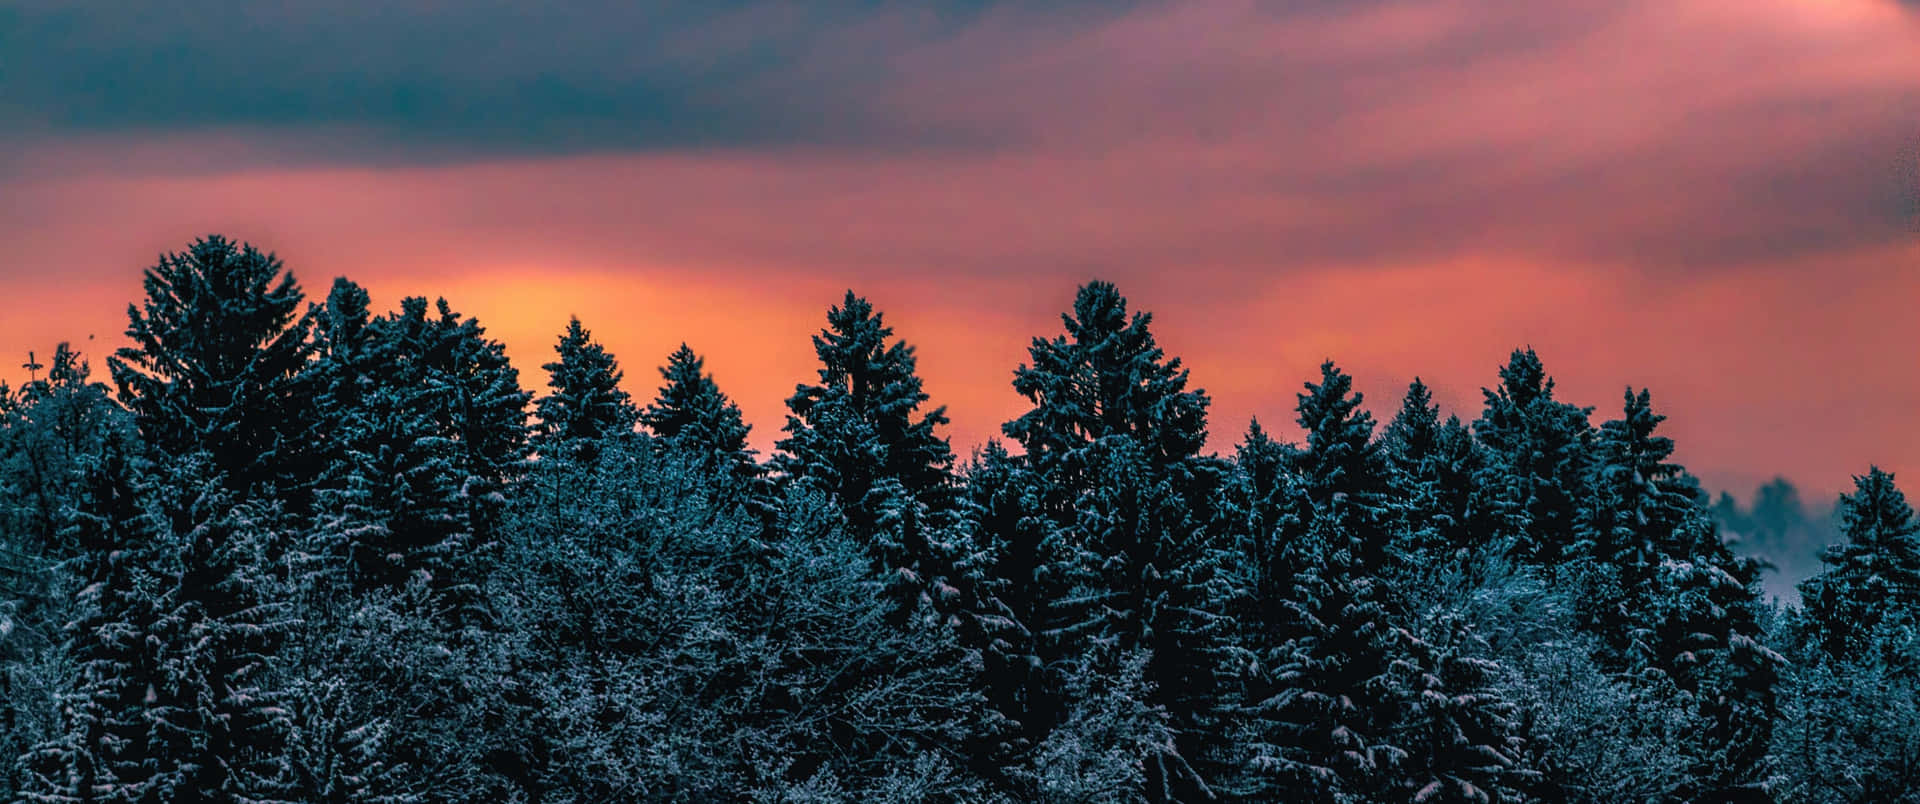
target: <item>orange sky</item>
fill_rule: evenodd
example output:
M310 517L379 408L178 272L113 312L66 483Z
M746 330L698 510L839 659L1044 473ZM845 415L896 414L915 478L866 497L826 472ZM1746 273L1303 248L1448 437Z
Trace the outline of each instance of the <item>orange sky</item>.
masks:
M73 339L98 359L117 342L144 266L196 236L217 231L278 252L316 297L341 273L365 283L384 307L405 294L443 295L502 339L532 385L568 315L579 315L627 368L629 390L650 397L658 362L685 339L747 413L763 451L778 434L784 398L812 372L809 337L846 287L867 294L917 349L929 392L950 409L956 446L967 450L1023 409L1008 383L1030 337L1055 334L1076 285L1094 277L1115 280L1214 398L1214 446L1228 449L1254 414L1271 426L1290 424L1294 392L1331 356L1386 413L1416 372L1438 388L1441 403L1469 418L1511 348L1534 345L1570 399L1612 414L1626 385L1650 387L1687 464L1713 486L1740 492L1783 472L1824 498L1871 462L1920 479L1920 314L1920 10L1888 0L1570 3L1561 8L1446 1L1271 9L1255 2L1138 5L1124 14L1040 21L999 9L933 36L913 17L838 27L798 57L787 86L834 72L836 53L863 52L888 68L862 84L855 105L872 141L631 144L549 150L479 146L438 151L434 135L352 121L66 127L56 121L0 146L0 349L16 353L0 376L17 383L26 351Z

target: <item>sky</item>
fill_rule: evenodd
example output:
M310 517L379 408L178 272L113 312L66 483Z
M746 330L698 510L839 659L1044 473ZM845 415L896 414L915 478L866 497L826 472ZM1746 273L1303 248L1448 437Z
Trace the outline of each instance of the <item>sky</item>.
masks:
M1329 357L1351 372L1379 415L1389 415L1410 378L1424 377L1445 409L1471 420L1511 349L1533 346L1567 397L1609 418L1627 387L1649 387L1686 464L1711 487L1741 494L1779 473L1826 501L1873 463L1920 482L1920 3L1903 0L1568 0L1528 3L1457 0L1194 0L1190 2L572 2L264 3L210 0L165 4L14 0L0 7L0 344L0 377L17 383L26 353L69 339L103 366L155 257L216 231L278 253L316 299L341 274L365 284L384 308L406 295L443 296L503 341L531 386L573 314L622 360L631 392L650 398L664 357L683 340L699 351L770 450L794 384L812 378L811 335L848 287L868 296L918 352L921 371L964 453L1026 407L1008 385L1031 337L1057 335L1076 286L1095 277L1116 282L1213 399L1212 447L1229 450L1253 418L1286 435L1297 391Z

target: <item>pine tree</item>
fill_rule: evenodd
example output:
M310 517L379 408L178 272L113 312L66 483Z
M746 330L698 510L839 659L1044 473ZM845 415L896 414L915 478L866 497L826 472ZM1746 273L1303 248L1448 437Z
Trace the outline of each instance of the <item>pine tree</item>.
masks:
M1076 296L1073 313L1061 315L1067 334L1050 341L1036 337L1029 348L1031 363L1015 370L1014 389L1034 404L1033 409L1003 427L1007 435L1020 443L1031 461L1044 471L1053 472L1087 444L1117 434L1137 439L1157 467L1165 467L1193 460L1205 442L1208 396L1201 390L1187 390L1188 374L1178 358L1166 359L1150 330L1151 313L1135 313L1129 319L1126 300L1111 283L1096 281L1083 286Z
M1043 734L1066 709L1062 694L1067 662L1093 644L1112 642L1122 656L1135 647L1152 651L1146 671L1154 706L1165 708L1176 739L1148 758L1149 790L1156 797L1190 798L1211 795L1192 763L1207 752L1215 669L1221 658L1224 628L1218 617L1225 591L1216 575L1220 549L1206 528L1225 468L1216 460L1198 455L1205 439L1206 394L1186 388L1188 373L1157 347L1145 313L1131 314L1113 284L1095 281L1079 289L1072 314L1062 316L1067 335L1031 343L1031 361L1017 369L1013 386L1035 406L1003 429L1024 447L1030 490L1022 494L1026 522L1015 533L986 539L1005 546L1013 538L1039 538L1031 577L1004 578L1016 597L1040 602L1034 619L1026 624L1035 637L1035 659L1046 674L1043 696L1027 713L1029 734Z
M953 505L953 455L947 441L934 431L948 422L942 407L921 414L920 407L929 399L916 372L914 349L902 341L890 341L893 331L868 301L848 291L842 304L828 310L828 326L812 339L820 365L818 385L800 385L787 402L790 412L774 467L795 480L816 482L841 501L857 531L869 529L874 518L868 496L879 481L890 479L932 512L945 512Z
M1416 377L1403 398L1401 410L1381 432L1380 443L1403 520L1395 529L1405 537L1401 547L1427 566L1465 561L1492 538L1495 527L1485 512L1485 500L1475 480L1485 466L1485 457L1470 431L1455 415L1441 420L1429 388Z
M1295 467L1306 505L1300 512L1309 525L1317 517L1327 515L1339 517L1342 527L1353 531L1363 553L1355 556L1363 570L1372 573L1391 568L1397 557L1390 553L1393 546L1387 535L1391 505L1388 469L1379 445L1373 440L1374 419L1361 408L1365 397L1352 391L1352 378L1327 360L1321 367L1321 384L1306 383L1306 392L1298 395L1299 424L1308 433L1306 446L1296 457Z
M1767 755L1778 710L1775 687L1786 659L1765 645L1758 591L1759 562L1728 551L1711 519L1697 510L1680 529L1682 548L1664 562L1654 583L1658 596L1649 606L1648 663L1653 680L1670 683L1705 726L1689 734L1690 745L1676 747L1692 760L1683 794L1689 799L1737 802L1769 802Z
M91 379L87 362L66 343L61 343L44 365L29 357L33 378L16 393L0 386L0 759L0 800L13 800L23 781L20 768L10 760L55 735L58 725L55 699L69 684L74 670L63 646L62 629L76 614L75 600L82 586L76 569L92 546L73 525L76 509L85 501L88 475L113 457L140 451L129 416L112 402L109 389Z
M1583 606L1588 626L1609 648L1602 665L1623 668L1636 644L1644 644L1645 616L1650 612L1656 579L1666 560L1691 558L1684 529L1692 524L1698 511L1679 466L1667 462L1675 448L1672 440L1654 433L1665 417L1652 412L1649 393L1626 391L1622 418L1603 423L1596 440L1589 496L1584 499L1576 529L1578 540L1572 553L1582 558L1589 592Z
M1322 365L1321 383L1308 383L1296 406L1307 444L1293 456L1290 495L1293 509L1246 536L1247 580L1247 642L1237 661L1248 670L1240 694L1244 702L1236 792L1252 800L1349 802L1498 800L1513 796L1528 774L1522 765L1514 706L1490 691L1495 666L1460 647L1472 637L1458 622L1444 628L1446 641L1427 641L1415 635L1405 593L1396 591L1392 578L1407 577L1393 527L1404 522L1389 486L1392 467L1372 437L1373 425L1348 377L1330 362ZM1251 439L1243 462L1272 448Z
M306 437L319 489L330 485L353 445L357 417L363 416L368 396L386 382L383 352L370 308L371 298L365 289L343 277L337 278L325 302L311 307L308 316L313 322L313 359L301 377L301 390L311 398L314 411Z
M1806 618L1812 637L1829 656L1844 657L1860 654L1869 644L1868 636L1883 623L1920 624L1920 524L1892 474L1872 466L1866 475L1854 477L1855 491L1840 498L1844 543L1829 547L1821 557L1827 569L1800 585Z
M1582 625L1600 640L1596 656L1602 667L1634 674L1649 692L1685 701L1704 723L1683 749L1692 761L1688 782L1689 795L1730 801L1759 799L1775 703L1773 686L1783 659L1763 645L1758 619L1757 562L1734 555L1725 545L1705 508L1704 496L1680 466L1668 462L1675 444L1655 431L1665 417L1652 412L1649 392L1626 391L1621 418L1603 423L1595 443L1591 477L1577 526L1575 577L1581 578Z
M135 345L120 349L108 363L122 403L132 411L145 441L171 456L206 451L223 477L238 487L276 487L291 505L300 506L299 488L309 479L298 476L300 440L309 411L296 381L310 357L310 319L301 315L302 289L275 256L215 235L193 242L185 252L165 255L145 275L145 306L129 306L129 335Z
M704 360L683 343L660 369L664 381L654 401L640 413L640 421L656 436L677 448L701 457L723 468L722 475L733 478L741 490L743 501L757 510L768 511L772 494L765 481L765 469L756 462L754 452L746 443L752 426L745 423L739 408L718 387L711 374L704 372Z
M284 748L288 719L283 693L272 686L274 656L291 626L270 515L258 503L237 503L199 468L199 455L159 482L103 472L94 476L82 528L98 547L70 637L84 674L63 709L66 734L37 748L25 761L37 776L24 797L30 801L270 801L294 798Z
M465 588L471 597L480 558L497 538L497 519L506 502L504 493L523 471L528 441L526 394L499 343L487 339L477 321L456 315L443 299L433 311L423 297L403 299L400 311L367 321L364 292L343 282L321 316L326 355L314 365L332 459L317 494L317 516L309 551L319 559L337 561L352 589L399 588L424 571L437 591Z
M627 393L618 386L624 377L614 357L593 340L578 318L573 318L555 346L558 359L542 366L549 374L551 393L537 400L538 427L535 433L535 444L545 450L569 442L590 444L610 435L631 433L639 419L639 411Z
M876 567L891 579L888 596L898 617L924 601L956 615L973 616L955 607L978 596L976 580L956 567L970 555L963 530L954 527L957 501L951 448L934 430L947 422L943 408L920 414L919 407L929 399L917 374L913 348L901 341L890 341L892 331L868 301L848 291L842 304L828 310L828 326L812 338L820 364L818 385L801 384L787 402L790 413L771 467L790 482L818 488L838 501L855 536L871 539Z
M1508 364L1500 369L1501 387L1484 391L1487 406L1473 428L1493 459L1480 476L1479 484L1489 491L1489 501L1516 556L1539 566L1557 566L1574 547L1576 521L1591 440L1590 410L1555 400L1553 380L1547 376L1538 355L1531 349L1514 352Z

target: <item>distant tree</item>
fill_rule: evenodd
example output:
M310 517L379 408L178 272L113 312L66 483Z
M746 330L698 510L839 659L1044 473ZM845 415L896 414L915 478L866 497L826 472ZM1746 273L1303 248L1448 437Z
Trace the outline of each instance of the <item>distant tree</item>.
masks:
M311 354L310 319L302 315L303 291L275 256L215 235L194 241L185 252L164 255L146 273L144 306L130 305L128 336L135 345L120 349L108 363L122 403L129 407L146 443L173 456L206 451L220 474L239 490L273 488L292 506L299 507L305 478L298 476L300 440L309 408L297 381Z
M555 346L558 359L542 366L548 373L551 393L536 400L539 424L535 432L535 444L544 449L568 442L591 444L610 434L631 433L639 419L639 411L627 393L618 386L624 377L614 357L593 340L578 318L573 318Z

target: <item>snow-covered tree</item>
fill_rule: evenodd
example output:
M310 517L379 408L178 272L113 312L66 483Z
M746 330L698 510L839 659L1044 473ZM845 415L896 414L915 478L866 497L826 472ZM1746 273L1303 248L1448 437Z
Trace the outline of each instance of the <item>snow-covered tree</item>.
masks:
M1225 625L1217 620L1225 589L1216 576L1222 547L1206 526L1214 519L1212 504L1226 471L1218 460L1198 454L1205 441L1207 395L1187 388L1188 375L1177 358L1167 359L1150 332L1151 315L1131 312L1113 284L1095 281L1079 289L1072 314L1062 315L1067 335L1032 341L1029 363L1016 370L1014 386L1034 407L1003 427L1023 448L1019 515L1013 532L983 538L1023 560L1000 561L1001 583L1016 600L1031 601L1032 658L1043 679L1024 714L1029 735L1037 739L1068 710L1064 681L1071 660L1096 643L1147 649L1150 704L1163 708L1176 737L1169 749L1148 758L1149 791L1160 797L1187 798L1209 795L1207 783L1192 767L1216 733L1208 730ZM1038 545L1014 545L1016 539L1038 539Z
M194 241L185 252L166 254L145 273L145 304L128 306L131 346L119 349L109 363L120 401L132 411L143 439L151 446L174 456L204 450L222 475L240 490L272 487L291 504L299 505L302 434L310 409L297 381L310 356L310 320L301 313L304 296L293 275L272 254L214 235Z
M1380 447L1389 468L1401 522L1397 526L1402 548L1428 568L1440 562L1471 563L1470 557L1493 537L1495 528L1485 509L1485 496L1475 481L1487 462L1478 443L1456 415L1442 420L1429 388L1416 377L1403 398L1401 409L1380 434Z
M614 357L595 341L577 318L573 318L555 346L558 359L542 366L548 373L551 393L536 400L539 425L535 433L535 445L544 451L566 442L593 443L608 435L631 433L639 419L639 411L627 393L618 386L624 376Z
M746 444L752 426L746 423L737 405L720 390L712 375L704 371L704 360L683 342L659 370L664 382L653 401L640 413L640 421L667 446L689 452L724 468L724 472L738 480L743 502L765 513L770 512L773 493L765 478L766 470L755 459L755 451Z
M1535 352L1531 348L1513 353L1509 362L1500 369L1501 386L1484 391L1485 409L1473 428L1492 458L1476 479L1487 492L1488 503L1514 553L1541 566L1557 565L1574 549L1578 502L1583 494L1592 434L1588 410L1554 398L1555 385Z
M968 770L965 740L982 701L952 631L936 619L914 618L904 626L888 624L865 548L844 529L840 512L818 491L792 490L773 531L729 500L735 478L691 453L609 441L598 461L541 461L513 510L514 542L495 584L494 599L510 601L534 630L528 691L538 706L530 732L540 735L532 781L545 795L562 800L988 800L981 779Z
M284 748L290 718L285 693L273 685L276 655L293 626L271 513L257 502L234 502L218 480L200 467L212 459L194 454L158 478L96 476L90 482L91 536L104 542L79 599L81 613L69 629L72 650L83 675L62 703L63 734L35 749L25 760L34 775L24 796L27 801L268 801L297 799Z
M1842 528L1846 541L1828 548L1821 557L1827 569L1800 585L1806 619L1815 640L1831 656L1846 656L1861 653L1871 644L1867 637L1882 623L1920 624L1920 524L1892 474L1872 466L1867 474L1854 478L1854 492L1841 497Z
M855 536L871 539L874 563L890 580L887 597L900 615L926 601L957 616L971 617L978 598L978 581L957 567L971 556L965 530L956 527L957 486L952 475L954 458L946 439L935 431L947 421L943 410L919 411L929 397L922 388L912 347L897 339L870 302L848 291L843 302L827 311L828 326L811 339L820 365L817 384L801 384L787 401L789 415L771 467L788 482L817 488L838 501Z
M1329 362L1322 366L1320 383L1308 383L1296 406L1307 443L1291 456L1290 477L1274 484L1292 499L1266 521L1256 516L1250 523L1267 529L1245 535L1245 606L1241 611L1245 640L1236 654L1242 715L1230 784L1248 799L1331 802L1512 800L1531 775L1522 760L1515 705L1501 697L1492 684L1499 665L1472 651L1474 635L1464 620L1441 612L1437 627L1416 630L1407 595L1392 579L1410 577L1393 528L1405 525L1390 485L1393 470L1372 437L1373 425L1347 375ZM1273 448L1251 437L1242 450L1243 475L1260 472L1258 461Z
M956 488L951 475L955 459L947 441L935 430L948 422L942 407L923 412L919 409L929 399L916 372L914 349L903 341L892 339L893 331L869 302L848 291L843 302L827 311L828 326L812 339L820 363L818 384L801 384L786 402L790 413L772 467L795 482L813 483L840 500L856 532L871 532L878 517L877 509L891 504L874 491L886 479L931 511L942 515L952 508Z

